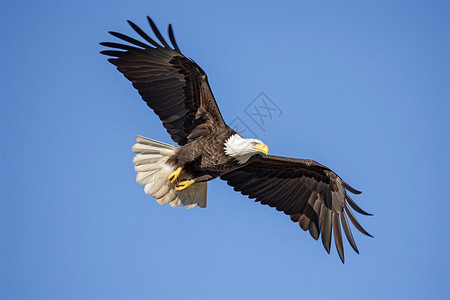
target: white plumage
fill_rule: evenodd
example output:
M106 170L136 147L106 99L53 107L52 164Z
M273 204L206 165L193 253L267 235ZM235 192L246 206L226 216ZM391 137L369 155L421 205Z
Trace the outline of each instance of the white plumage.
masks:
M175 169L166 162L176 151L177 147L141 136L136 136L137 143L132 148L133 152L137 153L133 160L137 174L136 181L140 184L145 185L144 191L156 199L159 204L168 204L173 207L177 207L181 204L188 209L195 207L195 206L206 207L207 189L207 183L203 182L194 184L187 189L180 191L175 190L175 183L171 183L167 178Z

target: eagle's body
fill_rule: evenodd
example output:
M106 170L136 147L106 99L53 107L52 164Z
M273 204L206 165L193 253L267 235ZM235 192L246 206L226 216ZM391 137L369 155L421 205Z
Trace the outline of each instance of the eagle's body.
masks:
M228 127L226 129L219 132L214 132L185 145L181 146L173 156L169 158L169 163L172 163L176 167L181 167L190 174L185 176L180 176L180 178L190 179L204 177L204 181L212 179L239 167L238 163L236 161L225 154L225 143L230 137L237 133L232 129Z
M151 38L135 24L129 21L133 28L148 44L116 32L109 33L133 45L106 42L100 44L119 50L105 50L100 53L113 57L108 60L130 80L148 106L157 114L177 147L143 137L136 136L137 144L133 146L133 151L137 153L133 161L137 172L137 182L145 186L145 192L155 198L160 204L183 205L188 208L196 206L206 207L206 195L207 181L219 177L245 195L285 213L304 230L308 230L313 238L318 239L321 235L324 248L330 252L332 233L340 258L344 261L343 244L341 232L341 225L353 249L358 252L349 225L347 217L360 232L370 236L360 225L350 208L367 215L350 197L347 191L356 194L362 193L351 187L330 169L312 160L281 157L268 155L268 147L259 140L243 138L226 124L222 117L209 85L205 72L192 60L185 57L176 43L171 26L169 24L169 35L173 48L166 42L152 20L147 18L160 44Z

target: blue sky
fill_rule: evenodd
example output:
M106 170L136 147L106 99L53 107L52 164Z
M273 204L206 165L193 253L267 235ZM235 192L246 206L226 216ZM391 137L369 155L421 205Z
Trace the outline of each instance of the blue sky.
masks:
M0 193L0 299L446 299L450 294L450 251L448 186L450 113L450 4L446 1L345 1L239 2L113 1L0 1ZM171 143L158 118L143 103L129 82L99 54L101 41L116 41L107 30L133 34L126 22L128 18L146 29L145 15L150 15L165 34L168 22L173 24L178 43L184 54L194 59L207 73L222 112L228 123L240 116L269 147L272 154L314 159L328 166L364 194L353 198L374 217L358 216L361 224L376 237L372 240L353 230L361 255L345 245L346 262L343 266L333 246L331 255L285 215L247 199L219 180L209 183L208 208L189 210L158 205L135 181L131 149L136 134ZM243 110L262 91L284 111L261 129L251 121Z

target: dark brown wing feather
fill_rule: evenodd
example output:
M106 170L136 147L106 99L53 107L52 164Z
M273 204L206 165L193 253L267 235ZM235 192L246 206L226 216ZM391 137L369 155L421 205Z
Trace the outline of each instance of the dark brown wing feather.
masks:
M113 57L108 59L126 78L130 80L148 106L158 115L166 129L176 143L183 145L215 130L226 127L211 90L205 72L193 61L185 57L179 49L174 37L172 28L169 24L169 37L173 48L166 42L152 20L148 18L149 23L154 33L161 45L150 37L134 23L127 21L130 25L148 44L122 34L114 32L109 32L114 36L133 45L105 42L99 44L124 51L112 50L101 51L101 53Z
M328 253L330 252L332 234L333 234L337 250L342 262L344 262L344 256L341 226L353 250L358 251L347 220L347 215L356 228L365 235L371 236L360 225L348 206L363 214L370 215L360 208L356 204L347 194L347 190L356 194L362 193L351 187L332 171L326 167L312 160L287 158L275 156L262 156L241 168L222 175L221 179L226 180L229 185L233 186L235 190L257 201L275 208L290 216L292 221L297 222L304 231L308 230L313 238L317 240L321 234L323 245Z

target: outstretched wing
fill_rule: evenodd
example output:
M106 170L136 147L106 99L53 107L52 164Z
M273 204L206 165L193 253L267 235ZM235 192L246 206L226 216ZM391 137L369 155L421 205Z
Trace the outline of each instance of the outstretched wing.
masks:
M192 60L185 57L181 52L175 40L171 24L168 29L170 38L173 48L166 42L152 20L147 16L150 26L161 45L151 38L141 29L129 20L128 23L148 44L116 32L109 32L114 36L133 45L105 42L99 44L116 49L99 52L114 58L108 59L126 78L130 80L148 106L158 115L166 129L176 143L183 145L210 132L226 126L210 88L205 72Z
M371 215L360 209L346 191L356 194L362 193L351 187L332 171L326 167L312 160L297 159L274 156L262 156L262 157L237 170L222 175L221 179L226 180L229 185L233 186L235 190L257 201L275 208L290 216L292 221L297 222L304 231L308 230L313 238L317 240L321 234L323 244L327 252L330 252L332 231L334 234L334 238L337 250L343 263L344 255L341 231L341 225L350 244L355 251L359 253L348 223L347 216L358 230L364 234L370 236L358 222L349 207L364 215Z

